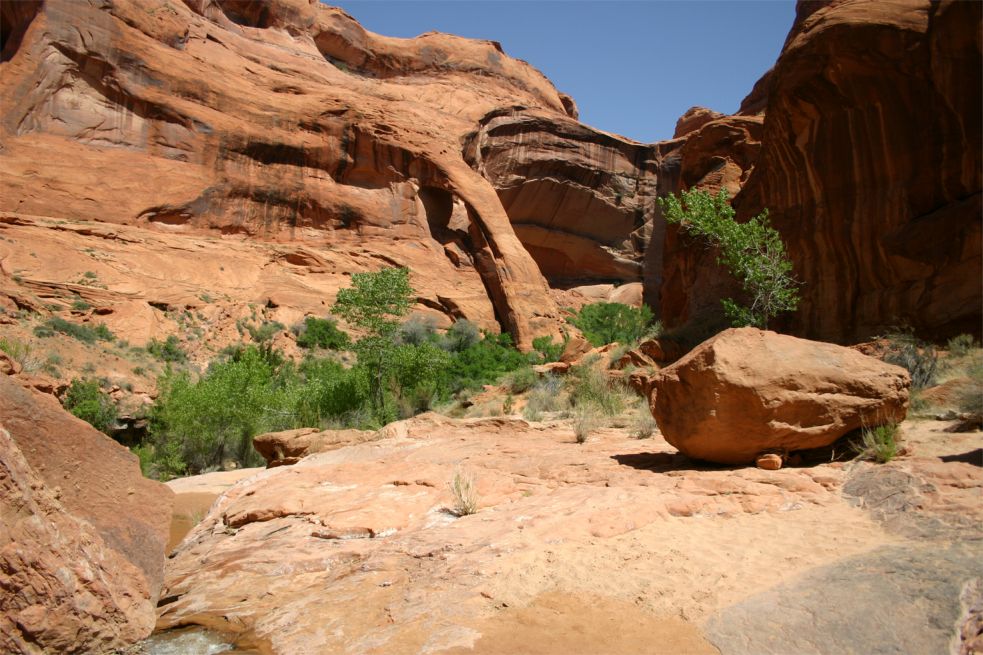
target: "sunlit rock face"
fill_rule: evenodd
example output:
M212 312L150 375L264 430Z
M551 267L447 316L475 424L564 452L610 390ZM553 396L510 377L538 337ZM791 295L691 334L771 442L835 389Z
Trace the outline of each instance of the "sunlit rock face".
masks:
M573 108L536 69L504 55L498 44L432 33L413 39L392 39L368 33L343 11L305 0L262 2L169 2L153 8L127 0L110 3L55 1L42 4L4 3L4 44L0 83L5 99L2 116L2 211L72 220L95 220L135 226L176 236L203 233L262 240L301 241L326 251L382 253L376 264L405 265L416 271L441 271L445 283L430 296L430 306L448 316L501 325L525 344L534 334L556 332L559 318L539 269L517 238L492 185L463 161L460 142L493 109L518 103L564 118ZM455 289L454 280L472 279L485 297L485 306ZM399 256L392 258L382 245L403 241Z
M786 243L801 286L802 306L784 327L804 336L840 341L854 340L905 324L928 336L945 337L962 332L979 332L981 300L981 150L980 43L981 7L978 3L910 1L893 2L855 2L799 3L796 21L777 63L744 103L744 113L756 117L764 109L759 156L734 203L740 216L749 217L766 208ZM671 230L666 247L662 313L669 323L682 324L714 305L726 287L711 255L702 253Z

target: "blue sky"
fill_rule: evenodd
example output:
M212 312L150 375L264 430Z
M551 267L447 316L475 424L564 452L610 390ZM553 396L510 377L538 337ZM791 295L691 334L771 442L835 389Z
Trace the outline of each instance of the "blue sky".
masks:
M571 95L578 102L581 122L644 142L671 138L677 118L691 106L702 105L728 114L735 111L756 80L774 64L794 17L793 0L692 0L582 1L460 0L426 1L341 0L327 3L342 7L369 30L389 36L410 37L433 30L499 41L508 55L527 60L551 79L558 89Z

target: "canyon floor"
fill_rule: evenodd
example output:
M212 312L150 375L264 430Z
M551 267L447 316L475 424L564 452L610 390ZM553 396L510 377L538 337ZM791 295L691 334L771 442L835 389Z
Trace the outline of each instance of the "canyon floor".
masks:
M889 463L827 461L773 471L702 466L680 455L658 435L640 440L615 422L578 445L570 421L528 422L517 417L453 419L429 413L387 427L376 440L309 456L293 466L214 473L170 482L177 498L174 539L195 524L168 557L155 647L185 626L204 626L244 653L538 653L980 653L983 565L983 434L948 432L953 423L913 418L902 424L904 454ZM449 485L458 472L477 480L478 512L457 516Z

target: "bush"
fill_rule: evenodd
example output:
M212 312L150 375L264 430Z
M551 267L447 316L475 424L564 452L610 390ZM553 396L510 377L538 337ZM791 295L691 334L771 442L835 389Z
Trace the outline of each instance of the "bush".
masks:
M295 407L298 425L320 426L329 421L362 428L363 419L359 416L360 412L369 402L369 373L363 366L346 369L337 362L327 359L310 359L303 362L299 369L305 383L298 392Z
M91 379L74 379L67 390L63 402L64 407L75 416L85 421L98 430L108 435L115 428L118 416L116 406L106 393L102 392L98 381Z
M32 349L30 345L13 338L4 337L0 337L0 351L4 352L8 355L15 361L23 365L29 356Z
M187 361L187 355L181 347L178 338L174 335L169 335L165 341L161 342L153 338L146 348L149 353L161 361L179 363Z
M481 340L481 335L478 327L469 321L461 319L455 322L446 332L443 343L446 348L452 352L461 352L477 345Z
M541 420L543 412L556 412L566 410L569 406L568 397L563 392L563 380L553 375L547 375L536 382L528 396L526 405L523 411L523 416L529 420L536 421Z
M436 326L434 318L430 316L421 316L417 315L412 317L400 327L399 336L399 341L403 344L413 345L417 346L434 340L436 333Z
M611 343L632 344L641 339L646 333L653 318L651 311L647 306L636 308L624 304L602 302L586 305L568 321L582 331L585 337L593 346L598 347Z
M581 365L571 368L567 376L567 385L572 403L576 407L592 406L604 414L610 416L620 413L624 408L626 400L625 395L622 391L612 388L605 373L597 369L591 361L586 361Z
M512 346L511 337L505 333L497 335L485 333L484 339L459 352L454 353L447 365L443 378L443 383L446 393L451 394L466 389L479 389L482 385L493 383L506 374L528 365L527 357Z
M261 344L270 341L279 332L285 329L284 325L276 321L267 321L258 326L248 325L246 327L253 341Z
M726 267L741 284L749 303L744 306L731 299L721 301L725 312L735 326L751 325L767 329L770 319L779 313L796 310L799 302L797 283L792 276L792 265L786 254L784 245L778 232L769 226L767 210L743 223L734 221L734 211L729 205L727 191L722 188L716 197L703 190L683 191L678 198L672 194L658 200L668 223L680 225L682 229L719 250L718 263Z
M306 317L297 340L298 346L305 348L322 348L332 350L342 350L348 347L351 342L348 334L338 328L335 320L330 318L322 319L311 317Z
M962 334L950 339L947 343L947 349L952 357L964 357L970 353L977 345L973 336L969 334Z
M551 336L543 336L533 339L532 344L533 349L540 354L539 359L540 363L549 363L558 361L562 355L565 347L565 342L560 342L554 343Z
M34 332L37 337L51 337L56 332L65 334L86 343L93 343L97 340L112 341L115 337L109 329L103 324L93 326L85 324L76 324L59 317L50 317L42 325L35 327Z
M591 405L583 405L578 408L573 423L576 442L582 444L586 442L591 432L597 429L597 422L596 410Z
M934 346L922 342L910 333L896 333L887 336L888 344L883 360L888 363L897 365L907 369L910 373L913 389L923 389L933 386L936 382L936 377L938 370L938 355Z
M638 409L631 430L631 436L637 439L646 439L651 437L657 429L657 424L653 416L647 403L643 403Z
M522 393L533 387L537 380L537 376L534 370L530 367L526 366L515 371L509 375L507 382L508 387L512 393Z
M879 426L862 428L861 441L853 445L859 458L871 460L880 463L886 463L895 457L898 452L897 438L898 426L894 423L890 423Z

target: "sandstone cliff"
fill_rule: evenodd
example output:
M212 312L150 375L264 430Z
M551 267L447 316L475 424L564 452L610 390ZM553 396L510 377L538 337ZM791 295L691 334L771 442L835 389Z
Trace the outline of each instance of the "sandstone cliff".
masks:
M849 342L904 324L927 336L946 337L962 332L980 333L981 291L981 70L980 3L895 0L875 3L841 0L799 3L795 23L777 63L744 103L743 113L754 116L764 107L764 122L754 166L735 202L739 216L751 216L768 207L772 222L784 238L802 286L802 306L786 327L799 335ZM678 240L673 229L666 244L662 313L669 323L684 323L716 305L725 284L709 256ZM694 186L683 170L683 186Z
M526 344L534 334L556 332L559 318L539 270L518 239L492 186L463 161L460 141L493 109L518 103L563 116L571 105L533 67L505 56L497 44L431 33L410 40L381 37L367 32L345 13L307 0L270 2L169 1L152 7L126 0L108 3L53 0L42 4L4 3L4 47L0 86L6 101L0 116L3 184L1 209L22 214L132 225L178 237L198 232L302 243L322 252L350 252L352 240L369 252L384 252L393 241L403 241L399 256L379 263L408 265L418 273L453 269L442 278L476 280L491 308L439 284L429 303L449 316L462 315L490 327L497 321Z

